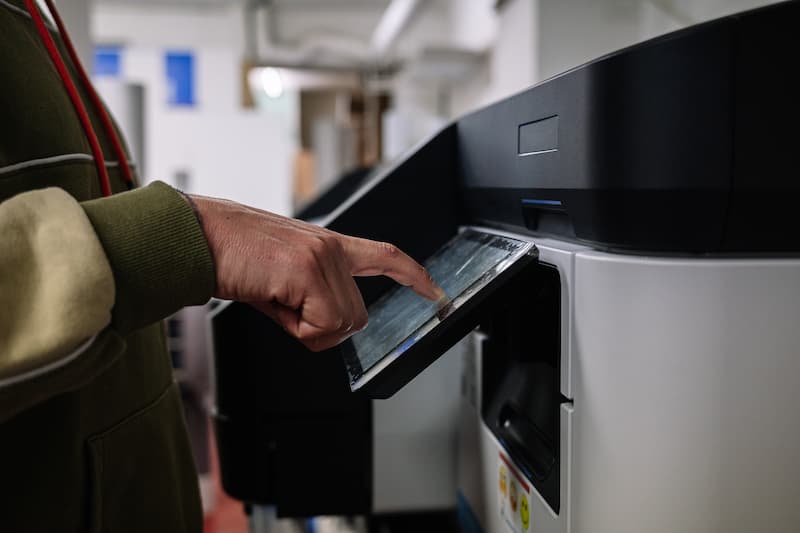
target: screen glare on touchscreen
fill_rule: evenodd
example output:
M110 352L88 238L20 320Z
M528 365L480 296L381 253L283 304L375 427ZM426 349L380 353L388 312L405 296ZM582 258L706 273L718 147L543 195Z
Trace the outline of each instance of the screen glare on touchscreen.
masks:
M415 342L414 333L437 316L437 303L425 300L406 287L396 287L369 307L369 327L351 337L352 344L347 342L345 358L350 376L353 381L398 347L403 351ZM425 262L425 267L450 298L459 296L507 258L519 254L520 250L527 249L528 243L498 236L468 231L457 236Z

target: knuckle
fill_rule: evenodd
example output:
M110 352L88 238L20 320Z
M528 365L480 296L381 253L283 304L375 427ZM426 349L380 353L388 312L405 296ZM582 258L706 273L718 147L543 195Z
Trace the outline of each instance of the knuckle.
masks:
M310 241L308 247L311 252L315 254L322 254L326 253L327 249L327 245L324 239L320 235L315 235Z
M338 250L340 245L338 240L334 234L330 233L323 233L316 236L317 249L320 253L329 254Z
M345 320L339 315L329 310L328 315L317 318L317 326L320 331L319 335L322 335L337 332L346 326Z
M343 318L344 317L339 316L331 320L329 330L334 331L339 331L345 329L348 325L348 321Z
M337 235L331 232L327 232L321 237L328 249L335 251L339 251L343 249L343 247Z
M384 255L391 258L396 257L401 253L398 247L393 244L385 242L380 243L381 251Z
M306 333L307 334L300 334L297 338L305 347L314 352L322 351L323 347L321 345L319 336Z
M307 332L299 332L296 336L296 338L300 341L304 343L311 342L315 339L315 336Z

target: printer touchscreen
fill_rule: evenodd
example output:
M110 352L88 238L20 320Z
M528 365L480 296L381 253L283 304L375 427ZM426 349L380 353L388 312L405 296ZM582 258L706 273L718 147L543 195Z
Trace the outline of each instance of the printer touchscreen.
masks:
M536 250L532 243L469 229L461 232L425 262L425 266L450 299L445 305L423 299L407 287L396 287L383 296L369 307L369 325L341 346L350 379L351 390L359 389L401 357L425 336L433 332L471 298L521 258L534 255Z

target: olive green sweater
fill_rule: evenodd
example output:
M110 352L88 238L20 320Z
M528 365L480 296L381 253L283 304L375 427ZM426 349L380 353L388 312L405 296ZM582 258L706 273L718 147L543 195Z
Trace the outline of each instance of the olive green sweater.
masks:
M212 260L204 235L190 206L178 192L159 182L127 193L98 117L83 91L82 95L105 154L114 196L100 199L99 180L87 139L70 101L21 0L0 0L0 311L0 528L4 531L80 532L201 531L202 521L196 475L189 450L179 395L173 380L161 320L184 306L206 302L216 284Z

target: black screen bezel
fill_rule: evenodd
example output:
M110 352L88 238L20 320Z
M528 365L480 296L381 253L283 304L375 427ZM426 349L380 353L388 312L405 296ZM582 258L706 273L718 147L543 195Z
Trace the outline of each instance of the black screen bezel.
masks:
M533 243L518 238L483 230L467 229L458 234L455 238L476 238L497 237L530 244L530 248L514 259L487 281L485 275L463 292L467 292L478 283L485 283L443 319L437 323L385 367L358 387L354 387L353 373L348 370L348 380L351 390L377 399L388 398L409 382L479 324L482 316L491 311L495 302L507 297L503 288L530 264L535 263L538 256L537 249ZM340 348L346 369L361 364L355 356L352 341L348 339ZM381 361L392 354L398 346L395 346L385 354Z

